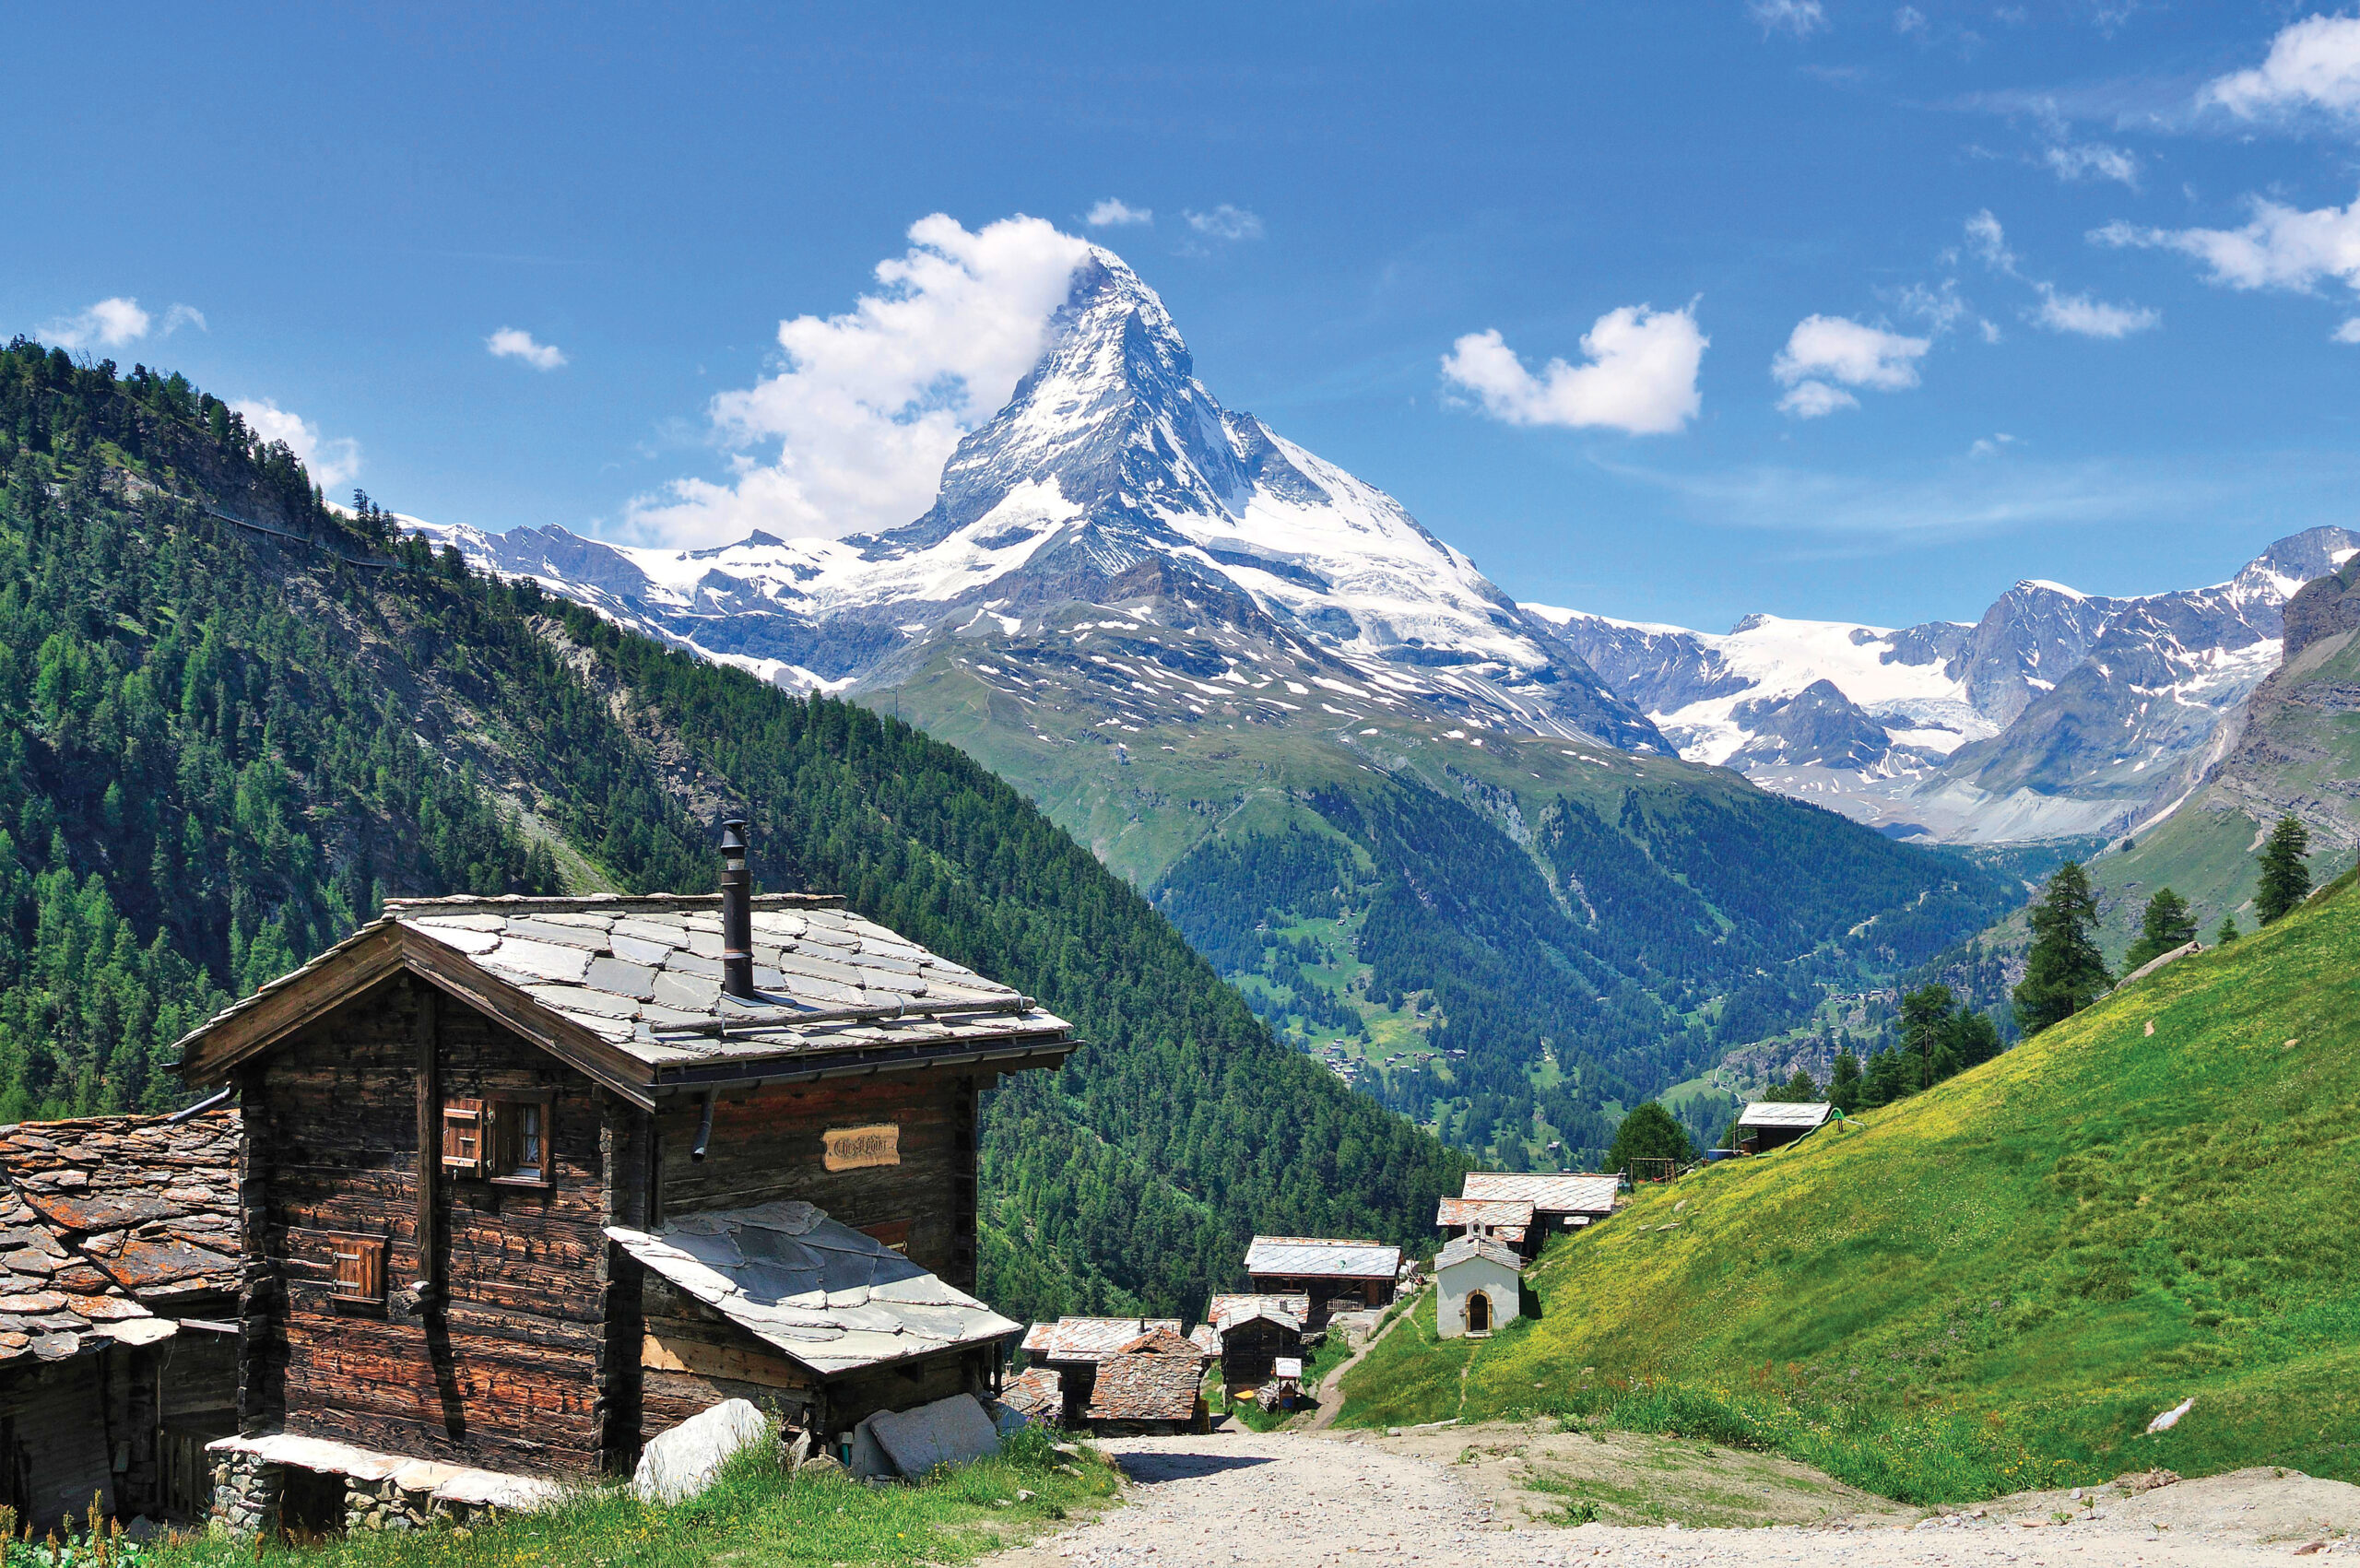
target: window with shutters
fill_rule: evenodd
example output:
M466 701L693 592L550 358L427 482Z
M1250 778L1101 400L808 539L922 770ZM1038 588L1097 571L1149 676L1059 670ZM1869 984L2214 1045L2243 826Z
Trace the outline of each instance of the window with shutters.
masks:
M553 1094L546 1091L535 1094L495 1097L489 1104L490 1126L488 1140L492 1180L501 1184L548 1186L553 1177L552 1134Z
M453 1099L445 1101L442 1113L442 1162L445 1170L458 1175L479 1176L486 1173L486 1108L482 1100Z
M384 1240L336 1235L332 1242L335 1300L347 1302L380 1303L384 1300Z

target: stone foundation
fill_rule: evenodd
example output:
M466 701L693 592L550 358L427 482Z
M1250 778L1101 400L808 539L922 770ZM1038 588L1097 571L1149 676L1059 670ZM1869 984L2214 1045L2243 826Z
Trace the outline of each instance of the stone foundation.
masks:
M341 1444L289 1435L222 1438L207 1446L215 1460L212 1532L242 1538L275 1535L279 1530L289 1468L339 1478L343 1484L344 1527L348 1532L405 1532L437 1523L469 1525L490 1514L532 1512L561 1499L564 1491L549 1481L378 1453Z
M285 1482L285 1467L252 1453L233 1452L220 1456L213 1469L213 1507L208 1527L211 1531L242 1538L277 1533Z

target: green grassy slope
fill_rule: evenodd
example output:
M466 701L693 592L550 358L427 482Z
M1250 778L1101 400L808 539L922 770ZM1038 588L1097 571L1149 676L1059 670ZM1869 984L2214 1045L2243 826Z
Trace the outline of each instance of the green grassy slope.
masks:
M1764 1159L1724 1164L1645 1195L1609 1225L1556 1245L1532 1274L1544 1315L1474 1349L1397 1338L1354 1373L1348 1420L1399 1421L1529 1409L1622 1409L1620 1420L1750 1437L1828 1464L1846 1479L1922 1500L2101 1478L2155 1464L2192 1475L2266 1463L2354 1480L2360 1473L2360 900L2335 890L2262 935L2176 964L1994 1061L1896 1106ZM2142 1434L2153 1415L2192 1397L2196 1408L2168 1433Z

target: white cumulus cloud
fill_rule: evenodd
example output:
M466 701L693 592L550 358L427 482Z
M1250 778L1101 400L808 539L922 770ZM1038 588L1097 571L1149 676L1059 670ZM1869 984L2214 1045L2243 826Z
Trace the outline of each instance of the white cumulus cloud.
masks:
M1770 369L1773 377L1789 389L1777 407L1797 418L1818 418L1858 404L1842 386L1893 392L1919 385L1918 360L1929 351L1932 339L1909 336L1844 318L1812 314L1798 324Z
M145 338L157 322L134 298L110 296L72 315L47 323L37 328L39 336L53 345L72 350L120 348ZM206 330L206 316L193 306L175 302L164 312L160 332L167 337L185 324Z
M2100 143L2054 145L2046 149L2043 160L2060 179L2071 182L2093 179L2116 181L2136 190L2139 183L2139 164L2136 156L2129 150Z
M555 346L537 342L528 331L504 326L485 339L487 348L494 357L517 359L539 371L547 371L567 365L567 356Z
M2247 120L2307 109L2347 116L2360 110L2360 18L2315 15L2283 28L2275 37L2261 65L2226 75L2209 82L2198 96L2200 104L2216 104Z
M44 324L39 334L53 345L75 350L91 347L118 348L145 336L152 322L148 312L140 307L134 298L112 297L100 301L74 315Z
M640 537L685 547L726 542L759 527L782 536L840 536L911 522L930 506L943 465L964 432L997 410L1045 348L1050 318L1068 297L1072 275L1092 247L1044 220L1017 216L973 230L938 213L912 225L909 250L875 268L878 289L838 316L804 315L782 322L777 334L785 366L750 387L716 395L708 410L717 437L732 456L727 482L686 477L631 503L626 526Z
M1749 16L1764 29L1765 33L1776 30L1788 30L1800 39L1828 26L1822 0L1748 0L1747 9ZM1905 24L1900 30L1909 30Z
M1446 382L1473 395L1487 415L1514 425L1613 429L1636 435L1680 431L1702 408L1697 372L1709 340L1699 331L1692 305L1674 311L1656 311L1646 304L1622 307L1601 315L1579 342L1587 362L1577 365L1552 358L1538 376L1528 371L1496 329L1459 336L1440 367Z
M2067 334L2116 340L2159 324L2160 312L2151 308L2119 306L2094 299L2087 294L2064 294L2052 284L2036 284L2042 301L2031 315L2036 324L2050 330Z
M2360 344L2360 316L2345 319L2330 336L2332 341L2341 344Z
M2091 232L2090 239L2102 244L2167 249L2192 256L2208 266L2211 282L2243 290L2272 289L2307 291L2330 277L2360 289L2360 199L2347 206L2307 210L2256 197L2250 221L2236 230L2141 228L2118 221Z
M316 484L331 495L360 471L360 444L351 438L323 438L317 426L267 399L247 399L231 403L231 407L242 417L247 426L266 441L283 442L303 462Z
M1153 216L1152 208L1134 207L1117 198L1109 197L1096 203L1086 216L1085 223L1093 228L1151 224Z
M1224 203L1205 213L1187 209L1184 215L1191 230L1211 240L1234 241L1261 238L1265 230L1262 219L1256 213Z

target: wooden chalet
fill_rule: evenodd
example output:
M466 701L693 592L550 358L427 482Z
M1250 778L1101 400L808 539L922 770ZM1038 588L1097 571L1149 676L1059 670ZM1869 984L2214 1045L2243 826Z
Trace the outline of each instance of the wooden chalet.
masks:
M395 901L382 919L218 1016L183 1042L182 1071L193 1085L233 1087L244 1131L239 1219L250 1285L241 1304L235 1463L233 1524L336 1526L326 1489L293 1473L313 1463L360 1477L343 1454L557 1480L628 1473L648 1437L724 1397L749 1397L842 1454L866 1416L997 1387L1004 1342L1020 1328L974 1300L977 1097L999 1074L1060 1063L1077 1045L1062 1019L819 895L750 895L740 823L724 832L721 894Z
M1798 1141L1814 1132L1827 1122L1835 1107L1825 1102L1766 1102L1748 1103L1742 1110L1736 1124L1735 1143L1740 1153L1759 1155Z
M1621 1180L1616 1175L1564 1173L1469 1173L1463 1178L1462 1201L1488 1204L1529 1205L1530 1214L1523 1239L1511 1244L1525 1258L1537 1257L1550 1236L1567 1232L1610 1218L1616 1205Z
M1304 1330L1311 1314L1308 1295L1224 1294L1213 1297L1207 1307L1208 1325L1215 1335L1224 1386L1233 1396L1250 1395L1273 1376L1275 1364L1280 1358L1302 1358L1304 1348Z
M1309 1309L1304 1326L1323 1327L1334 1312L1383 1307L1393 1301L1400 1268L1400 1248L1372 1241L1254 1236L1244 1263L1256 1294L1306 1297Z
M1100 1366L1142 1338L1162 1333L1180 1334L1180 1319L1068 1316L1053 1323L1033 1325L1020 1342L1031 1369L1042 1369L1056 1376L1059 1394L1057 1423L1077 1431L1086 1424Z
M0 1126L0 1499L35 1535L85 1516L94 1496L112 1516L200 1516L211 1502L206 1442L235 1430L237 1347L234 1324L240 1262L236 1202L237 1117L218 1107L171 1116L107 1116Z

